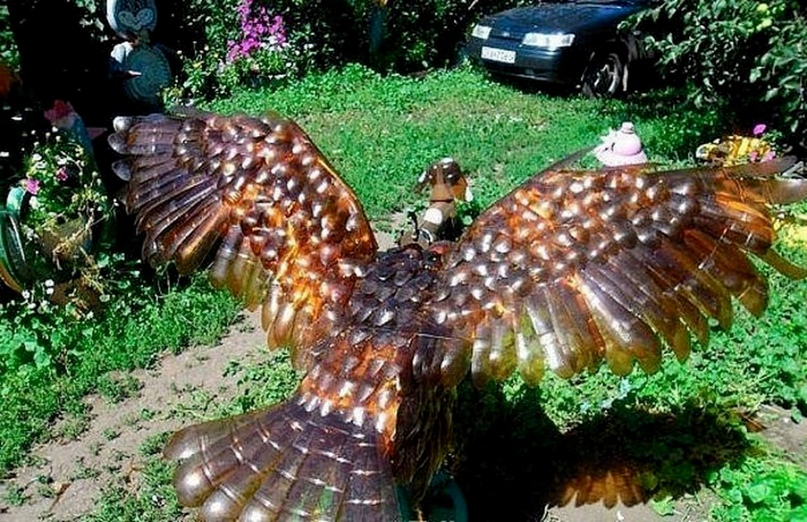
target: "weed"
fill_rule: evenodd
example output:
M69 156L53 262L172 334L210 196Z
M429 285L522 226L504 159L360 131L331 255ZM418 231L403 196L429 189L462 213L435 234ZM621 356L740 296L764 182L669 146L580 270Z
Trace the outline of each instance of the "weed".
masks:
M56 494L56 484L52 477L43 475L37 476L36 485L36 491L38 495L44 498L55 498Z
M173 465L153 456L146 461L144 468L138 476L138 487L132 488L122 481L112 483L104 488L96 511L80 519L84 522L117 522L121 521L162 522L168 520L179 520L182 510L176 501L171 482L171 477Z
M72 415L62 421L58 426L54 433L56 438L67 440L76 440L88 429L90 420L88 416L84 414L80 414L76 415Z
M170 435L168 432L150 436L144 441L139 450L140 455L145 456L150 456L159 455L167 442Z
M2 375L0 379L0 396L4 406L0 414L0 477L21 463L27 449L33 442L48 438L53 419L60 414L83 414L86 409L83 397L90 393L99 391L99 384L112 399L134 393L135 383L130 377L102 378L112 372L119 376L124 371L153 364L157 354L166 349L177 351L188 344L210 343L219 337L224 329L234 321L240 305L226 293L212 290L204 275L177 284L166 277L132 286L130 292L108 303L109 307L104 314L80 324L74 321L61 323L63 329L78 328L79 334L68 334L75 339L74 356L68 358L62 372L53 367L22 366L17 372ZM65 435L76 436L82 431L80 422L67 429ZM5 320L0 314L0 325Z
M116 439L121 435L120 431L114 428L108 428L110 427L103 429L102 434L103 436L106 440L111 441Z
M125 375L117 377L110 374L99 377L97 390L100 395L112 403L118 403L135 395L142 387L142 383L132 375Z
M25 494L24 488L14 485L9 484L4 497L5 502L10 506L18 507L24 505L28 501L30 497Z
M77 462L77 469L73 473L70 480L90 479L95 478L101 475L101 470L87 466L84 462L83 458L79 458Z

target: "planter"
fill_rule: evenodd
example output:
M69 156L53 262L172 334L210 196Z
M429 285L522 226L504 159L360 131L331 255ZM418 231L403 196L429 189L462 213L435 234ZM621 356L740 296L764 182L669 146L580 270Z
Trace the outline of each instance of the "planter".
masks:
M5 207L0 209L0 279L7 286L18 293L22 291L29 281L30 274L23 244L19 220L19 213L24 195L24 191L20 187L15 187L9 192Z
M0 281L18 294L38 283L53 281L53 290L50 296L50 301L61 305L72 303L82 309L96 308L100 303L98 291L82 276L92 269L94 261L91 254L113 230L113 220L105 219L96 223L93 215L76 217L72 219L50 223L34 230L25 226L24 221L30 202L28 194L18 186L9 192L5 208L0 208Z

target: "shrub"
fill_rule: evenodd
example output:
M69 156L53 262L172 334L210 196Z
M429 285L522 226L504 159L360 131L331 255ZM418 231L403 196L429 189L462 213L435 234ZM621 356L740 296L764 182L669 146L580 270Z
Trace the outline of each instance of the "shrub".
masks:
M742 108L748 124L757 121L767 121L792 132L803 131L807 124L807 100L804 89L807 82L807 53L804 46L807 39L807 22L804 17L807 11L797 0L772 0L767 4L754 0L667 0L639 17L640 25L647 26L650 32L645 42L659 54L661 63L668 76L685 78L691 87L695 101L703 107L723 98L733 109Z
M10 20L7 6L0 6L0 64L4 63L14 68L18 65L19 59L18 51L11 31Z
M192 0L184 4L174 3L159 7L162 19L164 10L169 21L158 24L156 39L178 49L184 61L180 87L172 93L175 97L208 98L230 94L235 86L264 84L315 70L325 70L353 62L358 62L386 72L412 72L452 63L470 25L483 14L494 12L519 3L512 0L416 0L405 2L394 0L272 0ZM282 53L259 53L244 60L227 60L231 42L249 40L256 27L254 23L243 24L245 16L250 21L263 20L261 26L270 26L278 16L284 27L285 44ZM269 43L264 32L264 45ZM371 33L374 40L371 53Z
M348 45L355 30L350 24L352 10L341 2L320 0L305 3L298 0L282 0L270 3L250 0L192 0L186 3L175 3L164 7L169 20L165 25L161 22L155 37L176 48L184 61L179 86L170 94L176 97L208 99L212 97L229 95L236 86L259 86L298 76L309 70L334 66L352 58ZM172 36L159 31L171 30Z
M382 68L399 72L408 72L449 65L457 58L459 47L464 41L469 27L484 14L489 14L525 3L517 0L484 0L478 1L458 0L422 0L400 1L393 0L387 5L386 28L378 62Z

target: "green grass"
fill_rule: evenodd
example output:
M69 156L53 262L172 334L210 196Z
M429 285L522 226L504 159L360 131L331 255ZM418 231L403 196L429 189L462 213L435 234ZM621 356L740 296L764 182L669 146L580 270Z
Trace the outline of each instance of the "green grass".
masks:
M160 290L167 280L163 277L151 281L144 279L140 288L112 302L102 315L78 321L67 314L54 313L55 320L49 323L58 335L71 339L71 353L65 355L61 366L23 366L16 371L0 375L0 473L1 478L26 460L26 452L33 443L56 437L76 438L87 424L84 396L97 391L115 402L136 391L138 384L128 377L113 377L110 372L120 373L150 366L164 350L178 351L189 344L213 343L236 317L240 305L229 295L211 289L205 277L200 276L178 286ZM53 431L54 422L60 417L67 419L60 434ZM0 321L9 321L9 316L0 316Z
M763 403L775 403L804 413L807 405L807 315L803 314L805 286L772 274L770 310L758 321L739 309L731 332L713 331L709 349L698 348L684 365L668 356L659 372L651 377L638 372L622 379L603 370L567 381L549 376L538 389L528 389L516 378L483 393L465 387L457 425L466 443L450 463L478 514L512 500L514 513L534 500L519 493L551 490L551 463L572 468L618 454L642 467L642 481L655 493L660 512L669 508L670 500L711 487L717 500L711 516L716 520L775 520L804 511L807 472L746 431L738 412L753 412ZM382 77L357 66L312 77L281 89L245 92L207 107L218 111L257 114L273 109L297 120L356 191L372 219L377 221L419 201L411 189L419 172L434 160L450 154L470 173L479 203L486 206L533 173L581 147L597 143L600 136L629 118L634 122L653 161L668 164L688 163L697 144L713 139L733 125L715 108L698 112L675 92L636 96L625 101L606 101L523 92L491 81L469 69L439 71L422 78ZM107 334L126 341L125 348L108 346L82 358L68 376L49 377L33 372L3 383L11 402L0 417L0 470L17 465L31 441L46 438L55 414L81 414L83 394L98 389L113 400L123 399L137 384L110 377L88 384L108 371L149 364L160 344L175 346L189 339L161 338L174 330L196 331L183 321L206 321L211 306L225 323L233 305L202 291L203 281L196 280L190 294L170 294L178 303L155 305L149 313L123 317L98 330L101 340ZM164 520L176 518L178 511L169 487L170 467L155 456L160 440L148 442L145 485L133 493L123 485L111 485L90 520ZM295 386L296 378L287 363L275 361L255 367L232 367L241 374L241 395L208 413L210 417L239 412L281 399ZM803 251L793 248L784 253L807 265ZM141 329L158 325L161 334L141 335ZM24 400L14 395L31 388ZM150 348L139 349L147 338Z
M434 160L451 155L471 174L482 205L487 206L509 189L547 165L580 148L598 143L599 137L626 119L633 119L654 161L671 162L692 156L695 146L720 134L717 111L686 110L686 100L671 93L633 103L607 102L582 98L562 98L539 94L526 94L488 80L471 69L438 71L423 78L383 77L356 65L343 70L309 77L291 86L277 90L248 91L210 104L207 108L227 113L242 112L255 115L274 110L299 122L357 193L371 218L381 218L421 199L411 191L418 174Z

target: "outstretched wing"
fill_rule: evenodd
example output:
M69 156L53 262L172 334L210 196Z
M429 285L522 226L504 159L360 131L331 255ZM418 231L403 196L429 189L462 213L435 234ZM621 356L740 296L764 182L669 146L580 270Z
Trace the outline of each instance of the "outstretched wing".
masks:
M754 314L760 314L767 304L767 282L748 259L751 253L792 277L803 277L805 272L787 263L770 249L775 236L767 205L793 202L807 197L807 180L778 179L774 175L789 166L789 159L722 169L695 169L650 173L634 168L579 172L550 170L527 181L480 216L466 232L447 259L430 307L435 320L454 334L441 353L416 357L416 372L440 371L446 380L461 374L456 366L469 364L476 380L503 379L517 369L528 382L536 382L548 368L565 377L598 366L604 358L615 373L629 373L635 361L649 373L659 368L662 345L668 345L681 360L690 352L690 331L703 343L708 341L710 317L726 328L732 321L732 295Z
M140 118L118 118L115 122L116 133L109 138L113 149L129 157L114 165L117 173L129 182L126 205L136 216L137 230L145 234L143 254L153 265L174 261L181 274L195 271L216 246L210 278L215 285L228 288L252 309L262 303L263 321L270 347L290 343L296 349L330 330L335 311L345 306L362 269L376 257L377 245L358 199L308 137L294 122L273 114L261 119L240 116L226 117L203 113L189 113L171 116L156 115ZM303 365L306 355L300 352L294 360Z

